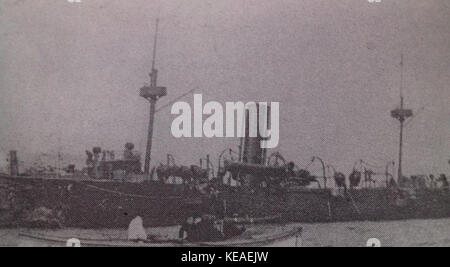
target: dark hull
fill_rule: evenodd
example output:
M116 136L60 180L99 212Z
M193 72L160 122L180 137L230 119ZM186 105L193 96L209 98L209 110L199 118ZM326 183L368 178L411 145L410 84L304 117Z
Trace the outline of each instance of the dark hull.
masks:
M0 177L0 188L1 202L0 219L2 226L7 227L11 226L42 227L40 226L95 228L110 227L126 227L132 219L137 216L143 217L146 226L162 226L179 224L185 217L187 212L202 212L202 196L179 185L165 185L155 182L133 183L71 179L48 179ZM51 210L52 214L43 219L32 218L33 211L41 207ZM12 200L7 197L14 190L14 196Z
M223 188L221 194L215 198L207 197L182 185L161 184L156 182L133 183L71 179L46 179L0 176L0 225L4 227L18 226L33 227L70 227L91 228L126 227L135 216L142 216L146 226L163 226L180 224L189 215L207 213L232 217L237 215L244 218L271 218L276 217L279 222L303 222L307 223L367 220L390 220L439 218L450 217L450 194L448 190L419 190L412 196L399 198L397 193L390 189L366 189L350 190L336 195L330 190L308 189L250 192L236 188ZM41 206L52 213L43 219L31 215Z
M445 218L450 217L450 190L433 190L427 189L417 190L413 196L405 196L399 197L397 191L385 188L377 189L358 189L346 191L342 190L339 194L333 194L332 190L308 189L302 189L271 193L263 192L255 193L229 192L224 195L227 200L227 214L244 213L253 216L266 216L270 214L284 214L284 221L302 222L306 223L327 222L362 221L368 220L370 221Z

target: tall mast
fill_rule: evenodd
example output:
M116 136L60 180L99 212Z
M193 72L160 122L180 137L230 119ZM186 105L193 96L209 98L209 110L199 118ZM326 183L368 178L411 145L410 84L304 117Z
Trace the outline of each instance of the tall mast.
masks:
M403 83L404 67L404 58L403 54L401 54L401 58L400 67L401 67L400 72L401 70L400 77L400 91L401 105L403 105Z
M403 68L404 64L403 55L401 55L401 70L400 93L400 108L395 110L391 111L391 116L396 119L399 120L400 124L400 134L399 147L398 170L398 179L401 179L403 176L403 171L402 167L403 161L403 145L404 131L405 121L409 118L413 116L413 111L409 109L405 109L404 107L403 84Z
M159 19L156 20L154 43L152 65L152 69L150 75L151 80L150 82L150 86L145 86L140 89L140 96L146 99L150 102L149 122L148 131L147 142L144 169L144 174L149 174L150 170L152 144L154 121L156 105L157 100L162 97L167 95L167 89L164 87L157 87L157 78L158 72L156 68L156 61L157 41L158 35Z
M158 34L159 26L159 18L157 18L156 21L155 31L154 42L153 51L152 68L152 72L150 75L153 82L153 79L156 84L156 82L157 74L153 72L156 71L155 67L156 63L156 59L157 43ZM156 75L153 75L154 74Z

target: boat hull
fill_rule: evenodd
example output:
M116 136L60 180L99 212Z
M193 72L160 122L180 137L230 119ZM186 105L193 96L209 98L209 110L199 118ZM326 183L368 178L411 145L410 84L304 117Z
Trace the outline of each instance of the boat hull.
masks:
M19 233L20 242L23 246L42 247L59 247L72 246L95 247L256 247L269 246L273 244L282 242L295 237L295 245L301 244L302 228L298 227L290 227L290 229L264 236L251 236L246 238L240 237L217 242L205 242L193 243L177 240L155 241L145 241L137 242L121 239L95 239L83 238L81 237L76 239L67 237L58 237L37 233L23 232Z

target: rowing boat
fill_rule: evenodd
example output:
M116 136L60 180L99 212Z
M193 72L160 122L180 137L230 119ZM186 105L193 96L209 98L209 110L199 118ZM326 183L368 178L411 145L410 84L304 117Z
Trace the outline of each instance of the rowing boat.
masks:
M222 241L214 242L205 242L193 243L176 240L153 240L137 242L131 241L124 239L101 239L64 237L52 236L36 232L20 232L19 236L22 245L36 247L60 247L71 246L94 247L254 247L269 246L295 237L296 245L301 242L302 228L296 227L290 227L289 229L268 235L262 236L238 237Z

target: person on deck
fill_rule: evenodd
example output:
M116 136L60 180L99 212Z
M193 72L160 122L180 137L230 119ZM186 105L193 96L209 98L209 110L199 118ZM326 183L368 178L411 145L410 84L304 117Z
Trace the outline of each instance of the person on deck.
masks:
M192 233L194 226L194 219L191 215L191 217L188 217L181 226L181 227L179 231L179 238L182 240L187 239L187 235L188 237L190 233Z
M139 216L138 216L132 220L129 225L128 230L128 240L138 242L147 240L147 234L145 229L143 225L143 219Z
M223 240L225 237L223 233L215 227L215 221L213 217L209 216L203 216L201 217L189 217L182 226L179 232L180 239L186 240L190 242L211 242Z
M191 242L214 242L224 240L241 235L242 233L246 231L245 227L238 227L235 223L231 222L227 222L219 221L221 227L217 225L214 217L206 215L204 216L195 218L190 216L181 227L179 234L179 238Z

